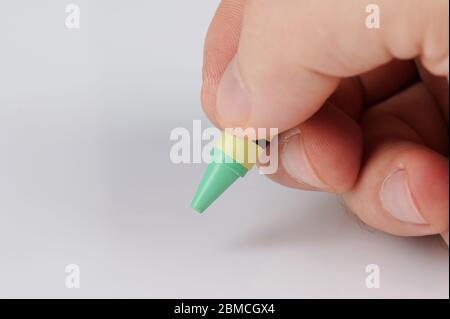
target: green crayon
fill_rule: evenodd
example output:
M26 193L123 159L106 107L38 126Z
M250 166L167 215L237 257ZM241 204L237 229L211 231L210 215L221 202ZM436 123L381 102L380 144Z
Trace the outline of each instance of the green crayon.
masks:
M258 155L264 149L256 143L247 139L242 139L228 133L223 132L218 142L212 149L212 160L207 169L195 194L191 207L198 212L202 213L227 189L240 177L244 177L249 170L255 165Z

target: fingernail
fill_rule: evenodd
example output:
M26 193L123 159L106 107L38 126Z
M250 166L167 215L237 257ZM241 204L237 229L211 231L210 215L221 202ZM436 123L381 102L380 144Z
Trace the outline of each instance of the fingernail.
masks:
M326 184L321 180L315 171L313 166L306 152L300 130L296 130L290 135L286 136L284 143L282 144L281 155L281 160L284 168L288 175L298 182L304 184L320 189L326 188Z
M224 73L219 86L217 97L217 113L221 124L227 127L236 127L245 126L250 115L250 95L245 87L240 74L236 57L231 62Z
M409 185L407 172L403 169L399 169L387 177L382 184L380 195L382 205L386 211L392 215L395 218L400 221L415 224L428 224L421 215L414 201Z

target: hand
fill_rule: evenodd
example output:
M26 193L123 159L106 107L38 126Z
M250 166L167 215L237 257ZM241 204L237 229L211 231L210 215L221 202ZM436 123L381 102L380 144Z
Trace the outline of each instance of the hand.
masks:
M341 194L348 207L366 223L383 231L402 236L415 236L442 234L448 243L449 178L448 147L449 1L445 0L377 0L373 1L355 0L223 0L213 20L206 40L202 97L203 108L212 122L219 127L276 127L281 131L279 147L280 164L277 173L269 177L282 184L299 189L326 191ZM376 3L380 9L380 29L371 29L366 26L366 5Z

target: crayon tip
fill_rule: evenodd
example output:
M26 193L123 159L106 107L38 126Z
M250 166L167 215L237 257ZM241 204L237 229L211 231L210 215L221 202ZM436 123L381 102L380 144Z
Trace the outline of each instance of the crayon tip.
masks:
M209 164L205 173L196 192L193 200L190 206L199 213L203 213L217 198L239 178L245 175L248 170L240 164L233 160L225 162L219 158L225 155L219 150L213 148L213 161Z

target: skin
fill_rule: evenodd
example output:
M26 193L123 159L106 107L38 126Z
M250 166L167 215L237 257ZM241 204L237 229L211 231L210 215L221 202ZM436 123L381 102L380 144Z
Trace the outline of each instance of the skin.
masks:
M352 0L222 0L210 27L205 44L202 96L203 109L211 121L220 128L235 127L277 127L280 132L280 164L277 172L269 177L280 184L299 189L331 192L340 194L348 207L368 225L389 233L402 236L419 236L441 234L448 245L449 176L448 149L448 72L449 4L447 0L380 0L376 1ZM389 208L396 197L383 197L385 186L390 177L400 171L406 182L409 197L421 222L414 222L393 216ZM380 29L370 29L365 26L368 3L376 3L380 8ZM286 152L284 141L293 136L300 143L309 165ZM306 168L312 175L301 177ZM313 175L315 183L308 183Z

